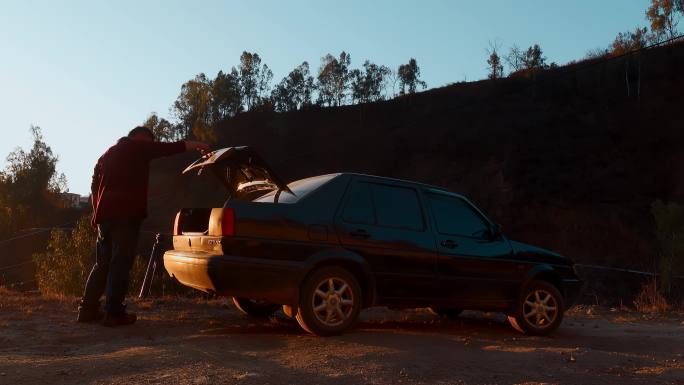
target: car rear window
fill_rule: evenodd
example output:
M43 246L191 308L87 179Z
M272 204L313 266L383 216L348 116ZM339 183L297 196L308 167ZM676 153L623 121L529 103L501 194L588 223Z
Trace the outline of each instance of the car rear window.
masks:
M278 198L278 203L295 203L340 174L329 174L293 181L287 185L294 194L294 195L284 191L281 192ZM277 192L276 191L272 191L253 200L255 202L260 202L273 203Z

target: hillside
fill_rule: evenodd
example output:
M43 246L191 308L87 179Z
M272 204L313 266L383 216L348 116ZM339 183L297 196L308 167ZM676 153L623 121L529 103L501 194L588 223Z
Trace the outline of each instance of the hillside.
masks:
M503 225L504 232L513 238L534 243L562 252L581 262L652 269L655 252L654 225L649 210L655 199L684 201L684 133L681 108L684 102L684 44L678 43L607 61L584 62L538 73L535 78L519 77L456 84L383 102L335 108L317 108L286 113L250 112L218 124L219 146L248 145L255 147L286 180L337 171L352 171L417 180L446 187L472 197ZM178 175L192 155L156 163L153 167L149 229L169 229L177 207L210 206L221 203L222 189L204 177Z

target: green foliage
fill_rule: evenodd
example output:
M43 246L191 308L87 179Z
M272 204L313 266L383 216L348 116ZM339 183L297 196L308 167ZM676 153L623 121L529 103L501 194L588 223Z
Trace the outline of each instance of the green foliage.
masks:
M45 252L33 254L33 260L36 265L36 279L40 293L73 296L81 296L87 279L95 260L95 256L97 233L96 229L91 225L90 214L80 218L72 230L57 229L53 230ZM137 294L144 276L147 265L147 260L137 256L130 271L129 294Z
M366 59L363 65L363 71L359 69L355 69L350 72L352 96L352 100L363 103L376 101L382 99L382 92L387 79L391 72L388 67L372 63Z
M398 67L397 73L399 78L400 86L400 94L402 95L407 93L411 94L415 92L418 86L421 86L424 90L428 85L420 79L420 69L415 58L411 58L407 64L403 64Z
M239 79L243 100L247 110L249 110L263 102L267 95L270 87L270 82L273 76L272 72L266 64L261 65L261 57L256 53L252 53L244 51L240 58L240 64L238 68Z
M684 275L684 205L672 202L667 203L657 200L651 205L651 213L655 221L656 227L656 234L658 241L660 250L659 261L659 271L661 278L661 287L664 291L669 292L671 288L673 277L677 275Z
M152 130L157 140L165 142L169 142L182 139L180 135L180 130L173 124L167 120L163 118L158 117L156 113L152 113L146 120L142 125Z
M546 61L546 57L542 56L543 52L539 45L535 43L535 45L529 47L525 53L523 57L523 62L525 69L530 70L542 69L547 68Z
M219 72L211 85L211 121L216 122L236 115L243 110L243 99L240 84L240 78L237 70L233 67L230 73Z
M212 84L205 74L201 73L191 80L182 85L180 94L174 104L173 108L176 115L179 119L181 129L179 135L184 138L189 137L191 133L194 138L211 142L214 142L216 138L215 134L211 126L212 122L210 109L211 105L211 94Z
M34 254L33 259L36 265L36 279L38 283L39 290L43 293L70 295L81 295L86 279L94 262L96 233L90 222L90 216L85 216L78 220L74 228L69 231L61 229L53 229L46 251L42 253Z
M33 137L33 145L29 152L19 148L8 155L6 169L0 172L0 231L5 234L10 234L19 229L49 223L50 215L63 205L59 194L67 191L65 175L57 173L56 168L58 158L44 141L40 127L32 126L30 130Z
M276 87L271 94L271 100L273 101L276 111L288 111L300 109L312 103L312 96L314 89L314 80L309 71L309 64L304 62L289 73Z
M318 103L330 106L338 106L342 105L346 97L346 92L349 87L349 69L351 58L349 54L344 51L340 53L339 58L336 58L329 53L320 60L322 61L317 78Z

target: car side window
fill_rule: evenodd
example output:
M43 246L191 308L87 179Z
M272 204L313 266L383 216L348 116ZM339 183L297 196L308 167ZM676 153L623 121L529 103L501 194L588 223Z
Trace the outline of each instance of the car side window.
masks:
M425 227L422 210L416 190L410 188L377 184L370 184L377 218L377 225L381 226L419 231L423 231Z
M350 187L349 196L344 209L342 217L344 221L350 223L373 224L375 223L375 215L372 201L370 188L367 183L356 182Z
M428 192L426 194L428 204L435 219L436 225L438 232L443 234L479 238L486 238L489 231L489 225L473 208L470 204L460 198L443 194Z

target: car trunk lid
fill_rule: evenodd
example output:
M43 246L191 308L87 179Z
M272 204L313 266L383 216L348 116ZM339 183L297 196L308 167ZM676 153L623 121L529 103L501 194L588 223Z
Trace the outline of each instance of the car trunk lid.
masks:
M274 172L258 153L248 146L239 146L235 147L229 147L213 151L203 156L188 166L182 173L185 174L194 171L201 175L207 168L214 176L218 178L228 191L230 198L250 198L259 196L275 190L280 191L292 192L284 181L278 176Z

